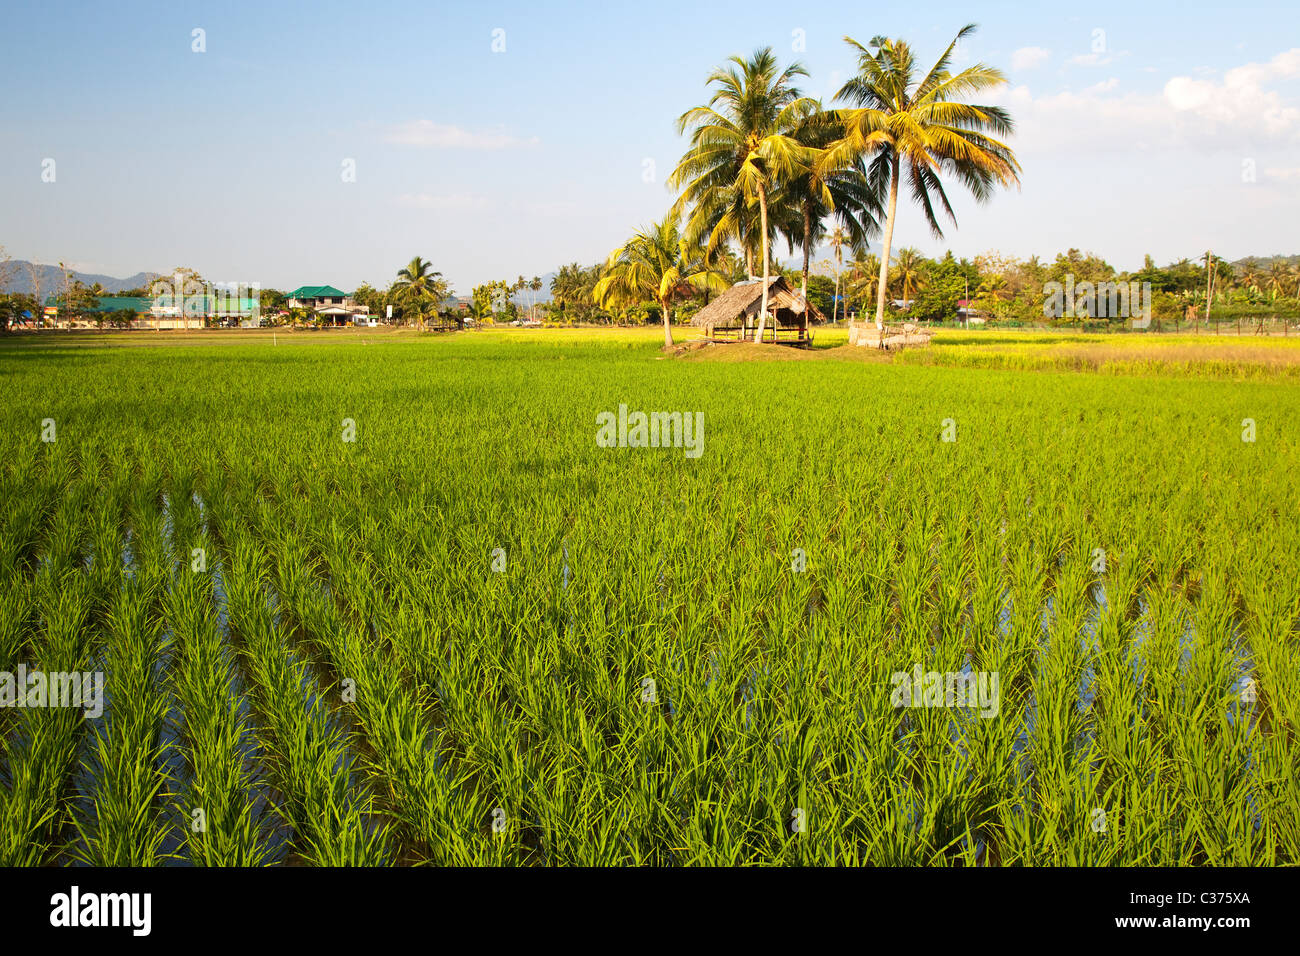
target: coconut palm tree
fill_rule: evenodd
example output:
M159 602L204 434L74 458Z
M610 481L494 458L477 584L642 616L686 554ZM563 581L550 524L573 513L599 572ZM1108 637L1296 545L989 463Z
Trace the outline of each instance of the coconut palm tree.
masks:
M1264 281L1264 274L1258 260L1253 257L1249 257L1240 263L1241 270L1237 282L1238 287L1244 291L1258 294Z
M679 135L692 128L690 148L668 179L669 187L684 189L670 214L675 221L688 204L711 206L716 203L719 190L732 189L731 206L758 205L763 283L756 341L761 341L766 317L769 275L769 197L784 183L809 165L812 153L796 139L797 130L818 109L814 100L803 96L793 84L795 77L809 75L798 63L781 71L770 47L756 51L747 61L737 55L711 74L706 83L716 89L708 104L688 110L677 122ZM849 164L826 165L829 170Z
M843 130L819 108L805 120L795 132L795 137L809 152L809 163L785 183L773 200L779 211L780 228L787 238L791 253L796 243L802 247L801 295L806 299L810 257L813 248L826 234L826 218L833 217L854 247L865 247L869 236L878 235L882 196L871 190L863 163L859 161L844 169L820 168L814 159L842 136Z
M868 302L874 299L879 277L879 257L874 254L868 254L863 250L857 250L849 265L849 273L846 285L846 308L849 301Z
M848 236L842 228L836 227L832 233L829 244L832 250L835 261L835 296L833 300L832 325L836 320L836 310L838 306L839 298L840 275L843 263L843 249L848 240Z
M412 259L408 265L399 271L392 287L402 302L410 306L415 312L419 328L424 330L426 310L431 302L435 305L445 296L447 288L446 283L442 281L440 272L432 270L432 264L418 256Z
M917 290L923 283L922 266L925 260L921 253L914 248L907 247L900 249L894 260L894 268L892 281L896 290L900 292L903 300L909 300L913 298Z
M1291 276L1290 269L1285 259L1279 257L1274 259L1270 265L1267 277L1267 285L1275 300L1278 296L1284 296L1286 288L1291 284Z
M973 24L963 28L935 64L919 81L913 52L906 42L876 36L867 47L848 37L844 39L859 52L858 71L835 96L854 105L837 113L845 129L844 139L824 152L818 162L827 168L839 168L859 158L871 157L867 175L872 187L888 192L876 311L876 328L883 329L887 276L902 173L906 171L912 198L920 205L935 238L943 236L934 204L956 223L939 174L952 174L981 202L989 199L995 186L1018 184L1019 165L1009 146L992 137L1011 134L1014 124L1009 114L1000 107L968 104L957 100L1006 83L1002 72L980 63L954 74L950 68L956 44L976 30Z
M652 299L661 306L666 347L673 344L671 329L671 307L673 302L694 290L708 288L718 292L727 287L721 274L705 263L699 250L682 240L676 216L671 215L639 232L609 256L607 271L593 287L592 298L603 308L625 307Z
M732 243L741 251L746 278L754 279L755 264L762 254L761 222L758 204L747 199L742 189L735 186L726 186L709 191L701 196L692 207L683 228L684 237L688 243L701 247L708 258L715 258ZM766 232L769 247L774 243L777 232L776 223L774 218L768 225Z
M532 300L532 307L530 316L533 321L536 321L536 311L537 293L543 288L543 282L539 276L534 276L529 283L529 290L533 293Z

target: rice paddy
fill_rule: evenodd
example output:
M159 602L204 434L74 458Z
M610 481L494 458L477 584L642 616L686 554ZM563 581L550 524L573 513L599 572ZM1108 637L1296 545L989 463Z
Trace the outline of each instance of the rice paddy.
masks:
M0 672L103 674L102 714L6 701L0 715L0 865L58 865L1294 865L1300 862L1300 521L1300 400L1289 361L1229 356L1206 336L1162 354L1157 340L1116 368L1064 356L1085 346L1011 342L983 363L955 338L892 361L725 362L661 356L651 333L495 334L183 345L154 348L0 346L7 400L0 412ZM597 415L620 408L704 413L703 451L597 445ZM993 707L897 704L900 674L989 678Z

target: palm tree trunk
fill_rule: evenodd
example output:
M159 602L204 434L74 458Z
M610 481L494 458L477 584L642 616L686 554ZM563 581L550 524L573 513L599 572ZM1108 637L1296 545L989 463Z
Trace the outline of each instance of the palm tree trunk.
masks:
M802 273L801 294L804 300L806 310L808 275L809 271L811 227L811 199L805 199L803 212L804 216L804 244L803 268Z
M671 324L669 302L665 299L660 301L663 319L665 338L665 347L670 347L674 344L671 332Z
M886 224L884 234L877 294L876 327L882 333L881 340L883 345L883 323L885 299L887 291L888 271L892 239L896 216L899 176L899 159L895 155L892 165Z
M765 325L768 301L769 259L767 224L767 207L765 191L760 183L758 189L760 208L760 218L762 255L763 283L761 298L761 307L755 342L761 343Z
M833 326L836 321L836 311L838 307L839 297L840 273L837 267L835 278L835 292L833 301L832 324Z

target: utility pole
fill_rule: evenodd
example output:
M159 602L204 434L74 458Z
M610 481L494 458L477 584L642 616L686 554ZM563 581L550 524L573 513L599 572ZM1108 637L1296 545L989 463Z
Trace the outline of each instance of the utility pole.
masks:
M1205 255L1207 274L1207 292L1206 315L1207 329L1210 321L1210 317L1213 285L1213 266L1214 258L1212 252L1207 250Z
M68 324L68 329L72 330L71 320L70 273L64 262L60 261L59 266L63 273L65 296L64 294L63 308ZM56 330L57 328L57 318L56 320Z

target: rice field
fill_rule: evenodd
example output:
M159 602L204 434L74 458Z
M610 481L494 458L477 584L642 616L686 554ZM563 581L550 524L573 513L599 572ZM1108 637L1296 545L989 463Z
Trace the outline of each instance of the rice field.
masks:
M1117 369L1060 358L1072 346L1011 342L982 367L956 339L896 360L732 362L660 355L653 332L257 340L153 348L0 342L0 672L103 674L102 713L9 700L0 710L0 866L317 865L1294 865L1300 862L1300 397L1287 362L1181 356L1144 342L1142 363ZM620 409L703 415L701 455L676 447L601 447L596 416ZM900 681L933 674L980 683L983 707L899 694Z

